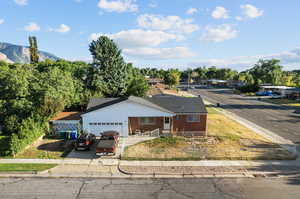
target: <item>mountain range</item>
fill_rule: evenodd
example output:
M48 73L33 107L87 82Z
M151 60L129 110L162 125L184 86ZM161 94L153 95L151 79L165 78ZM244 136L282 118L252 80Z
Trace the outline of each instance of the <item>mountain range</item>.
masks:
M16 45L8 43L2 42L0 42L0 61L5 61L9 63L30 63L30 53L29 48L28 46ZM40 61L42 61L46 59L54 60L59 60L60 58L50 53L42 51L39 51L39 57Z

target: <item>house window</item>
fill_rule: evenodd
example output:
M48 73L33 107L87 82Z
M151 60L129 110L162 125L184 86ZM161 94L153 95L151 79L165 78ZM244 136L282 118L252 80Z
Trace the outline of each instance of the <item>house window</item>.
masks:
M151 117L142 117L144 118L140 118L140 124L145 125L154 125L155 123L155 118Z
M178 115L176 115L175 119L178 120L180 120L180 116Z
M188 115L187 118L187 122L200 122L200 115Z

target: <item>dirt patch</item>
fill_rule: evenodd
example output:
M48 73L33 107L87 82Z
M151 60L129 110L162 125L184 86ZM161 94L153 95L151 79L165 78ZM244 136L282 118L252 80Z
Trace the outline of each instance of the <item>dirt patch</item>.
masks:
M22 152L17 155L16 158L35 159L35 158L42 159L58 159L66 157L66 156L73 148L73 141L68 140L50 139L43 139L36 143L37 144L31 146Z

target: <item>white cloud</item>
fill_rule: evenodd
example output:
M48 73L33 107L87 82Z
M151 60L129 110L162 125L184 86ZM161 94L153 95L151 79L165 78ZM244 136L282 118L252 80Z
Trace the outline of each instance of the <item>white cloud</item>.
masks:
M66 33L70 31L71 29L68 25L62 24L56 29L50 29L51 32L53 32Z
M0 24L2 24L6 21L4 19L0 18Z
M187 58L195 56L195 53L191 52L191 50L185 47L175 47L173 48L139 48L127 49L123 49L123 53L126 55L139 58L146 59L154 60L171 59L180 59Z
M199 27L198 25L191 23L194 21L191 19L182 19L181 17L177 16L167 16L155 15L143 14L145 15L140 15L137 20L138 21L138 25L143 28L147 28L155 30L168 30L176 32L187 33L191 33L196 31L200 28Z
M14 1L17 5L24 6L28 4L28 0L14 0Z
M284 67L284 70L292 70L299 69L300 61L300 47L298 48L293 49L295 50L281 52L279 53L261 55L247 56L234 57L229 59L217 59L201 60L191 63L188 65L194 67L205 66L229 67L240 71L245 70L250 68L260 59L277 59L281 60L281 65L285 66Z
M135 4L136 0L100 0L98 4L98 7L108 12L120 12L118 13L125 12L134 12L138 11L138 6L139 5Z
M31 22L26 26L25 25L24 30L30 32L35 32L40 31L40 27L37 23L33 22Z
M229 15L227 9L223 7L219 6L217 7L216 7L214 11L213 11L211 15L212 15L213 18L218 19L225 19L229 18Z
M236 16L235 19L238 21L242 21L244 19L240 16Z
M244 5L242 5L240 6L243 12L243 15L247 18L256 18L262 16L264 13L264 11L260 9L255 7L255 6L248 4Z
M189 8L186 12L186 14L191 15L192 15L198 12L198 9L196 8Z
M206 27L206 32L202 35L201 40L208 41L219 42L235 38L236 36L237 38L238 31L233 28L232 25L228 24L222 24L222 25L211 27L210 26Z
M157 46L161 44L169 41L174 40L176 41L181 40L181 37L175 34L168 33L161 31L153 31L149 30L147 31L139 29L130 29L132 30L121 31L117 33L113 34L108 34L94 33L90 35L90 40L97 40L101 35L105 35L109 37L115 41L121 48L128 48L145 47L149 47Z

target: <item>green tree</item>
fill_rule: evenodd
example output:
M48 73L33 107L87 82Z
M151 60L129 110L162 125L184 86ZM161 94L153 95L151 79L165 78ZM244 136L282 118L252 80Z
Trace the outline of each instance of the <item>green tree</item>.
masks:
M248 71L252 76L256 84L263 83L269 83L273 85L279 85L281 82L281 78L283 73L282 68L283 68L280 64L279 66L280 60L272 59L270 60L259 60L257 64L255 64L255 66Z
M30 63L35 64L39 62L38 48L37 41L36 37L34 36L29 36L29 41L30 47L29 45L30 55Z
M142 97L146 95L147 92L150 88L148 82L145 78L145 77L141 72L139 69L132 67L134 66L130 63L131 64L127 64L128 76L128 83L127 87L126 96L130 96L130 95Z
M171 88L179 84L180 80L181 73L176 69L170 69L170 71L169 69L165 75L164 80L167 85Z
M97 81L101 82L101 89L104 96L109 97L115 97L124 96L126 93L126 87L128 78L127 67L121 55L121 51L117 46L112 40L105 36L101 36L97 41L93 41L90 45L89 49L93 57L93 65L98 71L93 78L93 81ZM97 85L100 83L89 82L93 85Z

